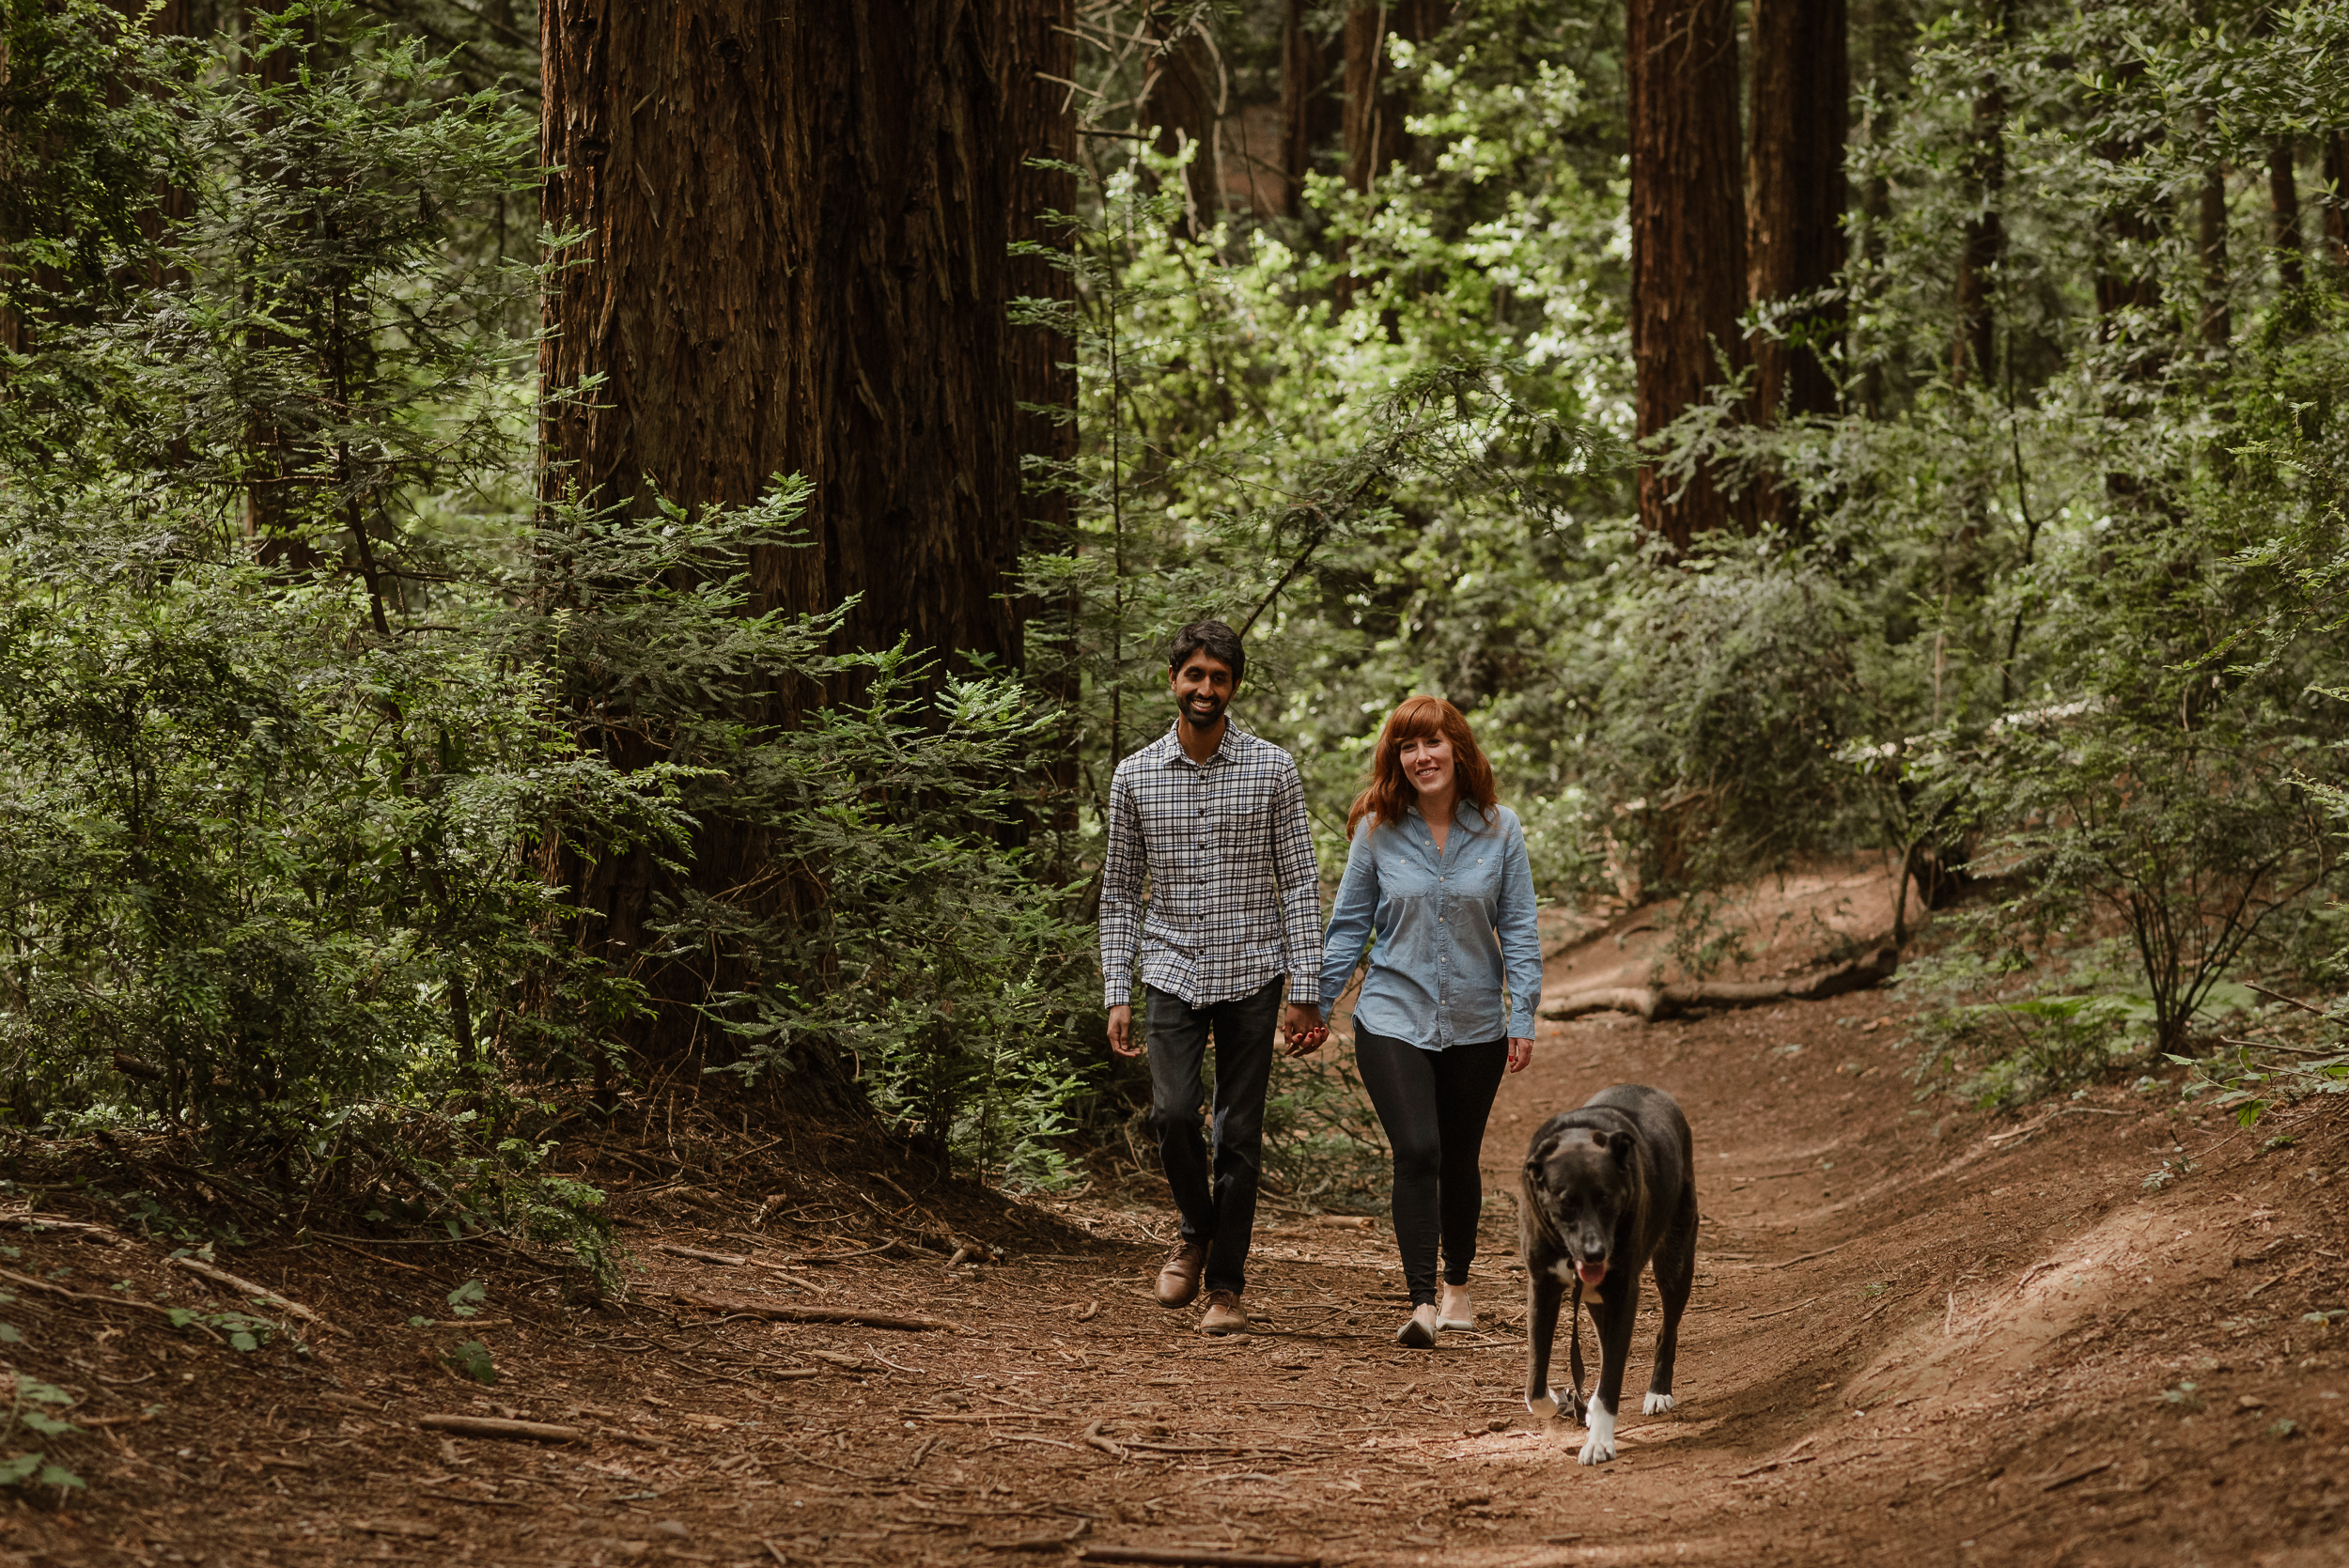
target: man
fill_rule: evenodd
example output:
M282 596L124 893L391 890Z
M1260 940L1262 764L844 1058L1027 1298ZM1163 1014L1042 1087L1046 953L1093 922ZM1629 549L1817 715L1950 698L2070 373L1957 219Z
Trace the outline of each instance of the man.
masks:
M1112 784L1099 925L1112 1049L1130 1058L1146 1048L1134 1035L1132 996L1137 949L1153 1094L1151 1119L1181 1219L1181 1238L1158 1277L1159 1305L1178 1310L1207 1291L1202 1332L1221 1336L1247 1328L1242 1296L1259 1177L1264 1106L1284 977L1289 990L1282 1027L1295 1054L1310 1053L1327 1037L1317 1012L1321 938L1317 873L1299 772L1290 754L1231 725L1224 713L1245 673L1240 638L1220 620L1187 625L1172 643L1169 681L1178 713L1171 732L1120 763ZM1216 1049L1212 1165L1199 1126L1203 1058L1211 1032Z

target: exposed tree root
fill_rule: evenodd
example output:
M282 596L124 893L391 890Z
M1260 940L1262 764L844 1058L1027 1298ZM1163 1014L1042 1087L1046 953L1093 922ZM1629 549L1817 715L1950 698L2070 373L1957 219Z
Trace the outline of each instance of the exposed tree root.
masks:
M1540 1011L1543 1017L1557 1021L1604 1011L1630 1012L1650 1022L1698 1008L1743 1007L1788 1001L1816 1001L1872 987L1890 977L1897 969L1899 949L1887 941L1859 958L1806 976L1775 982L1683 982L1656 986L1599 987L1572 993Z

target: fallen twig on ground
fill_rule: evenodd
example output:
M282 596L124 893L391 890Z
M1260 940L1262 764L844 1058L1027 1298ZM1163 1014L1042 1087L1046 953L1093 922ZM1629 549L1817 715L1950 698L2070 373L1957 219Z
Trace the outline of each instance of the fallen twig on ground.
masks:
M848 1308L804 1307L707 1296L675 1290L649 1294L698 1309L761 1317L775 1321L844 1324L872 1327L917 1331L955 1329L957 1326L942 1320L859 1311Z
M501 1439L563 1443L585 1440L589 1435L584 1429L569 1425L455 1414L428 1414L418 1419L418 1427L458 1436Z
M1203 1568L1318 1568L1320 1558L1278 1553L1256 1553L1203 1547L1159 1547L1098 1545L1078 1548L1078 1556L1084 1560L1179 1565L1199 1565Z
M171 1257L164 1262L282 1308L290 1314L324 1331L331 1331L327 1323L315 1312L271 1288L191 1257Z

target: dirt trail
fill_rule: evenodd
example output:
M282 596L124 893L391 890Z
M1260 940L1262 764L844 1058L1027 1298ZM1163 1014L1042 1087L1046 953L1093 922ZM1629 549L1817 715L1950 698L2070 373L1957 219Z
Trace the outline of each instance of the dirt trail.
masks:
M888 1563L1052 1560L1087 1545L1203 1545L1358 1562L1539 1568L1578 1563L2341 1563L2349 1483L2349 1327L2321 1321L2349 1285L2339 1120L2249 1134L2171 1117L2174 1094L2109 1090L1999 1120L1914 1103L1900 1068L1897 991L1648 1026L1603 1018L1544 1027L1533 1068L1505 1084L1489 1140L1486 1250L1476 1270L1483 1329L1415 1354L1391 1343L1406 1307L1387 1234L1298 1218L1266 1224L1249 1295L1258 1332L1209 1343L1148 1296L1159 1249L1131 1240L973 1268L866 1258L778 1273L656 1253L654 1242L738 1250L749 1216L627 1234L649 1267L644 1308L566 1315L544 1281L500 1276L484 1323L459 1332L396 1327L477 1268L446 1248L256 1250L234 1265L315 1305L335 1325L317 1358L238 1355L132 1312L18 1288L19 1365L80 1395L79 1420L122 1418L62 1452L90 1483L65 1509L0 1511L0 1561L71 1563ZM1522 1406L1513 1172L1539 1120L1614 1080L1646 1080L1678 1095L1695 1126L1705 1228L1673 1415L1626 1419L1619 1463L1579 1467L1579 1430L1532 1424ZM152 1254L31 1232L12 1271L69 1288L172 1300ZM934 1316L957 1327L925 1333L721 1316L653 1301L661 1290ZM432 1411L577 1422L594 1440L554 1448L441 1436L415 1424ZM430 1346L468 1335L494 1352L502 1382L483 1390L436 1366ZM1611 936L1555 961L1553 987L1626 960ZM2184 1146L2198 1169L2155 1190L2142 1185ZM1077 1203L1062 1211L1106 1233L1134 1216ZM1627 1386L1643 1385L1648 1331Z

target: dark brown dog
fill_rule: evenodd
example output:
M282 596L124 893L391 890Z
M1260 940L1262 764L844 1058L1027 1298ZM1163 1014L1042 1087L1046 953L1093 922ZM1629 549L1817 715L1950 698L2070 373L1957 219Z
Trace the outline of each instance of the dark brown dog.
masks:
M1662 1091L1627 1083L1602 1090L1580 1108L1550 1118L1534 1135L1522 1175L1521 1240L1529 1284L1527 1406L1539 1418L1555 1415L1563 1404L1590 1429L1579 1461L1592 1466L1616 1458L1616 1414L1636 1317L1640 1273L1652 1264L1664 1312L1644 1414L1672 1410L1677 1331L1692 1286L1698 1221L1690 1130L1675 1101ZM1561 1303L1569 1281L1575 1286L1571 1367L1574 1389L1563 1399L1548 1382L1549 1358ZM1578 1306L1588 1300L1600 1349L1599 1379L1586 1411L1582 1402Z

